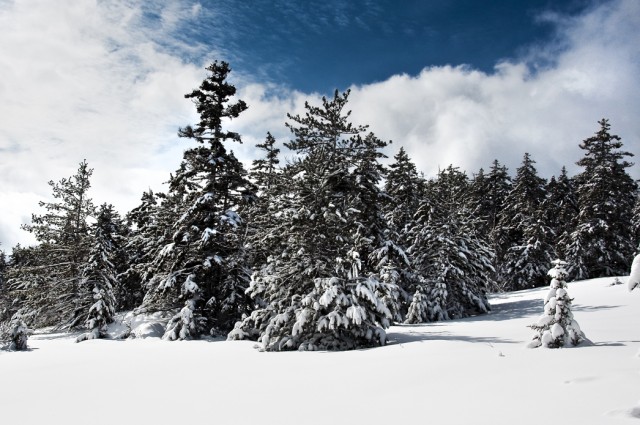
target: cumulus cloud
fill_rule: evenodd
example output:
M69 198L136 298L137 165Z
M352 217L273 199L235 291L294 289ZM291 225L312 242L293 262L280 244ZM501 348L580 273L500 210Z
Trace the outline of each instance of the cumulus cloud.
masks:
M515 171L525 152L531 153L541 173L547 177L558 173L563 164L572 172L578 171L574 164L582 155L578 144L598 130L597 121L604 117L610 118L613 132L621 136L627 149L640 156L640 83L640 32L636 24L640 21L640 3L630 0L609 2L578 17L547 16L541 17L555 24L558 32L556 42L551 45L532 47L525 57L496 65L495 72L488 74L463 66L426 68L417 76L399 75L379 83L353 88L351 107L355 118L367 123L381 137L395 141L392 153L403 145L426 175L433 175L450 164L472 173L498 159ZM640 177L633 169L634 177Z
M177 128L196 121L194 107L182 96L198 85L205 74L203 68L209 60L225 54L186 40L180 31L190 24L196 25L203 10L196 2L153 2L153 8L143 1L21 0L0 3L0 168L0 241L5 249L19 241L30 242L27 234L18 229L38 209L37 200L50 198L49 180L70 176L85 157L94 170L92 194L96 203L108 201L124 212L136 205L143 190L157 188L178 165L187 142L176 137ZM622 137L627 149L640 155L640 86L637 79L640 74L640 3L634 0L614 0L576 17L541 15L558 29L555 43L532 47L525 56L497 64L494 72L488 74L463 66L425 68L419 75L397 75L379 83L353 87L350 106L355 122L369 124L379 137L395 141L387 153L391 156L403 145L428 176L451 164L471 173L488 166L495 157L515 170L525 151L532 154L542 175L556 174L563 164L575 173L574 162L582 156L577 144L597 130L597 119L610 117L614 132ZM233 80L250 109L229 125L242 134L245 143L232 148L247 163L256 156L253 147L270 130L281 142L290 136L284 125L287 112L302 113L305 99L317 103L318 94L306 94L255 81L251 76L233 75Z

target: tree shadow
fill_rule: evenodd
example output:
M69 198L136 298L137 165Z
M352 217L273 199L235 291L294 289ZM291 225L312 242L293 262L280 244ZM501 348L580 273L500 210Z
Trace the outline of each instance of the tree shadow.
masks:
M572 304L571 310L573 311L586 312L592 312L601 310L605 310L617 308L622 307L619 305L610 305L592 306L588 306L577 304L573 305Z
M628 343L640 343L640 340L631 340L629 341L614 341L592 342L591 346L600 347L610 347L623 346L627 346Z
M29 339L33 338L35 340L47 340L70 339L74 339L86 331L61 332L57 332L45 333L40 333L32 335Z
M521 341L516 341L504 338L484 336L480 337L453 334L445 331L433 331L433 326L430 324L422 325L410 325L414 329L403 332L389 332L387 335L389 345L406 344L406 343L430 341L440 340L445 341L457 341L473 343L491 344L498 343L521 343ZM415 330L415 328L425 328L424 332Z
M491 305L492 310L487 315L475 316L472 319L479 321L502 321L522 318L532 316L541 315L544 311L544 302L540 299L531 299L527 300L518 300L510 302Z
M36 347L27 347L26 349L22 350L15 350L15 349L11 347L11 344L7 344L3 346L0 346L0 352L30 352L35 351L40 349Z

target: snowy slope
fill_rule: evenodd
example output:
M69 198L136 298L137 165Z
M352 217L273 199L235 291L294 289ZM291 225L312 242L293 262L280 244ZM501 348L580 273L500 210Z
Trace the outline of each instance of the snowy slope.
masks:
M396 326L389 331L393 343L383 348L337 353L264 353L252 348L256 343L217 341L166 342L156 339L117 341L94 340L76 344L72 335L36 335L29 340L31 352L0 352L0 424L183 424L198 423L239 424L384 424L397 423L478 424L634 424L640 419L640 291L629 292L626 285L609 286L613 278L569 283L568 292L574 299L574 316L592 343L570 349L526 349L532 331L526 327L541 314L546 287L492 297L493 312L489 316L417 326Z

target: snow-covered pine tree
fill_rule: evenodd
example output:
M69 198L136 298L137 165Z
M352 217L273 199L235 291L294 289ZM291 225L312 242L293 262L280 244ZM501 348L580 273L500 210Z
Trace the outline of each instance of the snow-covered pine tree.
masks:
M502 290L510 291L533 287L542 286L546 280L547 268L549 263L554 257L554 250L551 244L554 236L551 229L545 221L544 211L541 207L546 197L546 183L544 179L539 177L534 166L535 162L528 153L525 153L522 164L517 170L511 190L505 199L504 208L499 214L502 231L509 243L505 251L498 275L502 277L498 284Z
M479 232L478 220L466 206L464 202L469 183L465 174L450 166L439 173L437 180L430 183L427 195L423 200L414 220L411 230L412 245L409 250L414 270L418 277L415 293L405 321L411 323L452 319L489 312L490 306L486 296L487 289L491 284L492 265L494 254L485 235Z
M418 173L415 166L402 146L394 157L394 162L389 165L386 177L385 191L388 196L383 204L385 215L388 225L388 233L387 238L404 250L409 248L409 235L410 225L422 199L425 195L426 183ZM401 316L405 315L411 301L411 295L415 290L415 282L417 278L409 266L398 264L398 271L397 282L401 290Z
M381 147L386 144L371 134L363 136L367 127L353 125L345 109L349 92L341 94L337 91L332 99L323 98L321 107L307 104L305 117L288 115L291 122L287 124L295 138L285 145L295 152L297 158L285 167L284 174L290 178L280 180L290 194L282 199L282 209L277 219L283 230L283 250L272 254L267 261L253 276L249 292L262 306L237 325L229 335L230 339L258 337L266 350L351 349L385 344L386 338L385 329L395 315L391 308L397 287L387 279L393 273L386 259L392 255L390 247L384 237L382 214L378 207L382 194L377 184L380 179L378 160Z
M640 194L636 195L636 199L632 215L632 228L634 240L634 244L637 248L636 252L640 252Z
M574 182L568 177L566 168L563 166L560 174L557 179L553 176L547 185L547 196L542 207L545 217L545 221L549 226L555 236L555 240L560 241L566 240L575 227L575 221L579 211ZM566 258L565 248L564 244L560 242L555 247L556 253L559 258Z
M140 204L129 212L126 216L129 232L124 249L127 259L128 268L118 277L121 285L118 289L118 304L122 310L130 310L140 305L148 289L146 285L151 277L152 265L157 254L164 245L168 242L165 237L166 230L161 227L158 217L158 196L151 189L143 193ZM166 224L169 229L172 224Z
M551 279L550 289L545 298L544 303L544 313L539 319L537 323L529 326L536 332L527 347L534 348L540 347L553 348L569 347L577 345L586 338L585 337L578 324L573 317L571 310L572 299L568 296L566 280L567 272L565 268L567 263L558 259L551 262L554 266L548 273Z
M180 213L175 224L171 243L164 246L159 254L154 267L157 271L151 280L156 286L145 298L142 310L147 311L165 307L182 308L168 324L164 337L169 340L194 338L207 329L211 333L227 332L243 314L249 311L249 301L244 293L249 281L244 242L244 223L239 214L242 205L253 198L253 186L247 179L243 165L224 144L229 141L241 142L240 134L223 129L224 122L238 117L248 106L241 100L230 103L237 90L227 80L230 69L228 63L216 61L206 68L210 73L199 88L184 96L194 101L201 120L194 126L187 126L179 131L179 136L197 142L197 146L186 150L180 167L170 181L170 192L167 198L176 200Z
M3 290L5 279L5 274L7 267L7 261L5 252L2 250L0 250L0 294Z
M13 350L19 351L23 351L28 349L28 337L31 331L25 323L21 320L16 320L13 324L11 332L11 343L9 348Z
M470 189L469 202L474 215L485 223L479 223L482 232L488 232L489 241L492 249L495 253L494 267L495 271L493 276L492 281L496 283L500 282L501 278L498 273L505 254L506 249L509 245L508 241L507 232L502 226L500 213L505 206L506 198L511 190L511 178L509 175L507 167L502 165L497 159L493 161L488 173L483 173L483 178L476 177ZM496 287L492 290L498 290L501 288Z
M418 173L415 165L410 159L402 146L394 157L395 162L391 163L388 170L385 183L385 191L389 197L384 205L386 217L389 222L389 227L399 235L405 234L405 228L411 221L419 206L421 198L424 194L424 183Z
M107 329L107 325L113 322L117 304L114 289L120 287L117 270L114 262L118 257L120 249L118 238L118 234L120 230L118 225L119 217L112 205L104 204L99 208L95 223L92 227L91 235L92 243L87 262L83 268L83 284L88 295L84 297L84 303L87 307L84 325L88 331L77 338L77 343L88 339L105 338Z
M257 195L255 202L251 203L246 210L247 232L248 249L251 266L264 264L271 253L280 250L281 233L282 231L273 219L274 215L280 214L282 197L288 194L279 192L283 185L277 182L283 175L279 167L279 149L275 147L276 140L271 134L267 133L266 140L255 147L264 152L264 157L254 160L252 168L249 173L249 178L256 185Z
M585 155L577 164L584 168L583 172L576 177L579 210L574 231L562 242L569 262L569 274L575 279L622 275L627 272L636 247L632 232L632 218L638 186L625 170L633 165L625 159L633 154L620 150L623 145L619 136L610 134L610 124L605 118L599 121L600 129L594 136L586 139L579 146L585 151Z
M53 192L54 202L39 202L46 211L43 215L33 215L31 223L22 227L34 235L38 243L35 247L18 249L17 256L23 258L16 261L7 283L9 291L16 295L15 304L20 306L14 314L14 320L22 319L31 327L52 326L75 326L84 319L79 295L83 292L82 279L82 267L87 258L89 247L89 232L87 218L93 215L94 207L88 195L90 180L93 170L89 168L87 162L83 160L80 164L76 174L69 178L63 178L58 183L49 182Z

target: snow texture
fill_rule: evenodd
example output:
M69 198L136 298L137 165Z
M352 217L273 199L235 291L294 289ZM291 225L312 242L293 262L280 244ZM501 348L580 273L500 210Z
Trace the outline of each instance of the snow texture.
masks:
M491 297L492 313L483 316L428 324L392 326L388 331L389 345L372 349L341 352L310 352L260 353L253 341L181 341L167 343L158 338L113 341L101 339L75 344L73 335L37 332L29 338L30 352L0 351L0 399L3 424L29 424L104 425L121 423L165 425L206 423L284 425L326 425L330 414L337 422L377 425L425 423L425 411L411 406L424 406L428 399L428 422L442 424L540 425L542 416L532 413L532 402L551 390L562 394L562 401L544 404L544 416L559 424L600 425L632 424L638 421L638 381L640 342L637 315L640 310L640 297L630 296L624 284L608 288L611 277L571 283L570 291L584 309L574 312L595 345L557 352L521 349L529 335L524 325L535 321L548 288L532 289ZM133 333L141 324L164 320L155 316L129 316L115 321L131 321ZM168 391L179 394L166 404ZM353 408L370 404L374 399L376 408ZM97 412L96 400L104 401Z
M627 281L629 292L636 288L640 286L640 254L634 258L631 268L630 275Z

